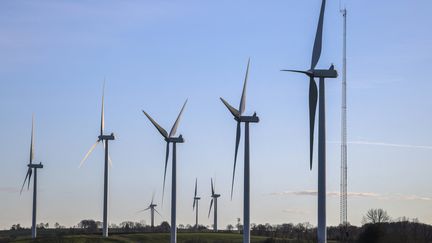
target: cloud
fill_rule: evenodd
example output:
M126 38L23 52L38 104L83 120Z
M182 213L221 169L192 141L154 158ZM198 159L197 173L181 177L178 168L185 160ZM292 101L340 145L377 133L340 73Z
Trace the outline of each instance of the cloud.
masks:
M19 188L11 187L0 187L0 193L4 192L7 193L19 193L20 189L19 191Z
M423 149L432 150L432 146L424 145L420 145L402 144L398 144L382 142L376 142L357 140L359 141L348 141L348 144L361 145L383 146L388 147L402 148L417 149ZM328 143L340 144L340 141L330 141Z
M288 191L271 193L271 195L280 196L286 195L303 196L315 196L317 195L317 191L315 190L305 190L303 191ZM348 196L353 197L379 197L379 194L370 192L347 192ZM340 193L338 192L327 192L327 196L334 197L339 197Z
M382 194L371 192L348 192L347 195L351 198L355 197L362 198L371 198L379 200L392 200L415 201L432 201L432 197L421 196L415 195L406 195L398 193L394 194ZM304 190L302 191L290 191L278 192L270 193L270 195L275 196L317 196L317 190ZM327 197L340 197L340 192L327 192Z

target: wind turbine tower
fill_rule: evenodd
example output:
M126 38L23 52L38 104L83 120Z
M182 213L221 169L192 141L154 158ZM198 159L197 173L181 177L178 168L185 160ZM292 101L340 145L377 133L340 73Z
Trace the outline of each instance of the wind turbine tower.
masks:
M213 228L214 232L217 232L218 229L217 224L217 212L218 214L217 207L217 201L220 196L220 194L216 194L215 191L215 189L212 178L211 181L211 188L212 196L211 194L212 200L211 198L210 206L209 210L208 217L210 217L210 213L211 213L212 206L214 206L214 219Z
M32 120L31 138L30 151L30 157L29 161L28 168L20 193L21 194L25 185L26 181L27 181L27 189L29 189L31 180L32 174L34 174L33 179L33 190L32 221L32 226L31 231L32 239L35 239L37 235L37 227L36 223L37 209L37 169L42 169L43 167L42 163L36 164L33 163L34 157L34 117L33 115Z
M293 70L281 70L283 71L287 71L305 74L309 77L309 109L310 141L310 169L312 169L313 155L314 134L315 118L317 103L319 103L318 126L318 211L318 226L317 233L318 243L327 243L326 214L326 151L325 100L325 78L337 78L339 75L332 64L329 69L315 69L318 63L321 55L322 47L323 29L326 0L322 0L320 14L315 38L312 55L311 65L310 69L305 71ZM319 91L316 83L315 78L319 78Z
M172 128L169 134L166 130L159 125L154 119L150 117L150 115L143 110L143 112L146 116L159 132L163 137L166 142L166 154L164 175L162 200L163 200L167 168L169 155L170 143L172 143L173 150L172 159L172 179L171 184L172 182L171 191L171 222L170 229L171 227L170 239L170 243L176 243L177 241L176 213L177 177L177 170L176 149L177 143L185 143L182 135L175 137L176 133L182 114L187 103L187 100L186 100Z
M199 201L201 198L197 196L197 180L196 178L195 185L195 191L194 195L193 208L196 212L196 220L195 229L198 229L198 217L199 213L197 212L199 212L198 207Z
M255 112L252 116L244 116L243 114L245 110L246 102L246 91L248 76L250 62L250 58L248 61L245 78L243 86L243 90L238 111L222 98L220 98L221 100L233 116L237 124L234 162L232 183L231 194L231 199L232 199L235 174L236 163L239 144L240 140L241 130L241 123L245 123L244 158L244 180L243 187L244 185L243 197L243 216L244 220L243 233L243 243L250 243L250 146L249 127L250 123L259 123L259 118Z
M152 196L152 200L150 204L146 209L145 209L138 212L143 212L149 210L150 210L151 218L151 228L154 228L154 213L156 212L158 214L162 217L162 215L156 210L157 204L154 204L154 193Z
M105 126L104 117L104 91L105 83L104 81L102 97L101 113L101 117L100 134L96 143L92 146L83 159L78 167L81 167L88 157L99 143L102 143L105 149L104 172L104 188L103 211L103 237L108 237L108 211L107 213L108 207L108 184L109 168L109 164L111 161L109 155L108 142L111 140L115 140L114 134L112 133L108 135L104 135L104 124Z

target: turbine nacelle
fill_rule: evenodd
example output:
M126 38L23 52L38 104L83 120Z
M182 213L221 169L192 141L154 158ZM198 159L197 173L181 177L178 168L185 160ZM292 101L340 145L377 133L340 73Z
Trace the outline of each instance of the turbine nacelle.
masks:
M218 198L222 195L219 194L215 194L210 197L214 198Z
M169 143L184 143L184 140L181 134L179 137L169 137L165 138L165 141Z
M28 164L27 166L30 168L39 169L43 168L43 167L42 163L38 163L40 164Z
M259 118L256 114L255 112L252 116L242 116L234 117L234 119L238 122L244 122L253 123L257 123L259 122Z
M198 197L194 197L194 200L200 200L202 198Z
M115 137L113 133L109 134L111 135L102 135L98 136L99 141L106 140L115 140Z

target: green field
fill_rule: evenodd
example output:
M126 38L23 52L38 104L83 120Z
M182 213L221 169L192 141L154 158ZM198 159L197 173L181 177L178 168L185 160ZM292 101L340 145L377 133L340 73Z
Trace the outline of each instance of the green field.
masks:
M169 233L147 233L145 234L129 234L113 235L106 239L95 235L79 235L59 237L40 238L34 241L28 238L23 238L17 239L11 242L20 242L25 243L25 242L62 243L103 243L107 242L129 243L144 242L148 243L165 242L169 242ZM220 233L178 233L178 243L242 243L242 235L238 234ZM251 242L258 243L270 242L285 243L308 243L308 241L284 240L282 239L272 240L266 237L252 236Z

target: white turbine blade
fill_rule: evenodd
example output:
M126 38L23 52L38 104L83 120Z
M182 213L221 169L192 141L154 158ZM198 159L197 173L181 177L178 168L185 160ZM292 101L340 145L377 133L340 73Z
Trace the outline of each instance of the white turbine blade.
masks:
M146 211L150 209L150 207L147 208L139 211L136 213L140 213Z
M32 120L31 137L30 154L30 163L31 165L34 158L34 115L32 115Z
M198 196L197 195L197 179L196 177L195 186L195 190L194 197Z
M104 79L103 88L102 99L101 114L101 120L100 133L101 137L103 135L104 127L104 95L105 85L105 81Z
M234 117L238 117L240 116L240 112L229 104L229 103L222 98L220 98L223 103L232 114Z
M324 17L326 1L322 0L322 2L319 19L316 33L315 38L313 49L311 64L311 69L315 69L316 66L320 58L321 53L322 49L322 41L323 29Z
M164 217L155 209L154 210L160 217Z
M212 208L214 199L212 197L212 201L211 199L208 215L209 218L210 216L210 215Z
M239 112L241 116L244 113L246 104L246 92L248 76L250 61L250 57L248 61L247 68L244 83L241 99L239 107Z
M113 165L109 152L108 155L108 161L110 166L112 167ZM105 142L102 142L104 148L105 150Z
M79 166L80 169L81 167L86 160L95 148L99 142L99 141L100 140L96 141L96 143L92 146L83 159L80 163Z
M212 196L215 194L213 182L213 180L211 177L211 188Z
M153 118L152 119L150 115L143 110L142 111L147 117L151 122L157 129L164 138L168 138L168 134L165 129L163 129Z
M29 176L31 169L29 168L26 174L25 179L23 183L22 187L20 191L20 195L22 192L26 182L29 177Z
M170 132L169 137L171 137L175 135L181 118L182 114L187 103L188 99L185 100L187 101L185 101L183 106L174 124Z

